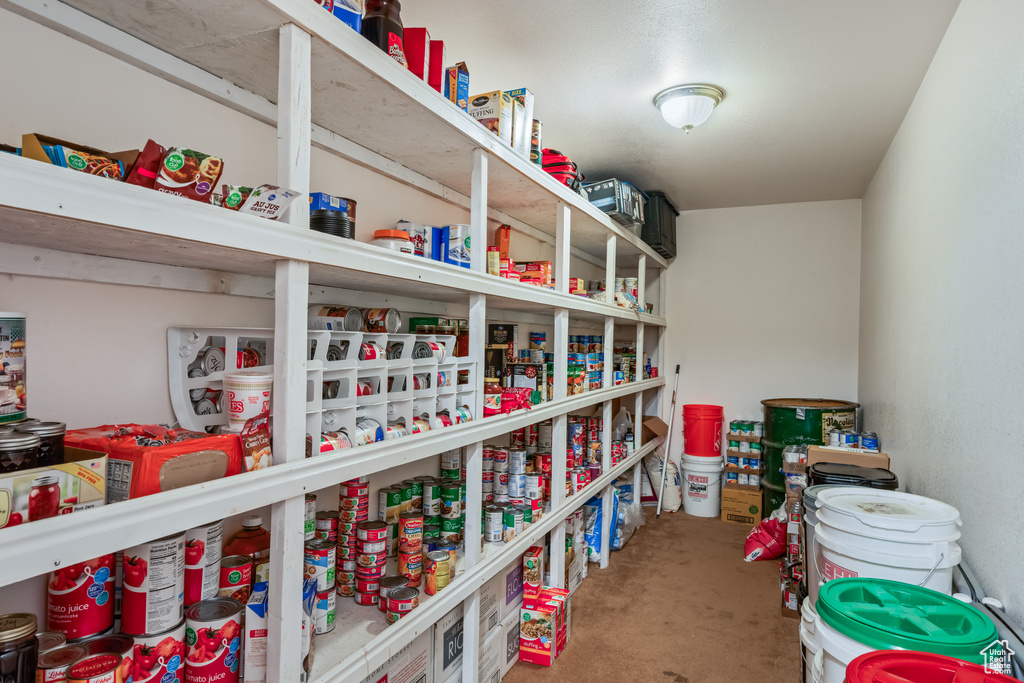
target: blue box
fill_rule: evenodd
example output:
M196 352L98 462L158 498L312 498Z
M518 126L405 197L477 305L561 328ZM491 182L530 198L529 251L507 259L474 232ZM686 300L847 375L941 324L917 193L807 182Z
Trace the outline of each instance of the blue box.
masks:
M445 80L444 93L448 100L455 104L465 112L468 108L469 86L469 72L464 62L459 62L456 66L447 68L445 72Z
M325 193L310 193L309 198L310 212L318 210L327 210L347 212L348 207L346 201L339 197L335 197Z
M358 33L361 31L361 26L362 14L339 4L340 0L336 0L333 9L333 15Z
M449 229L446 225L445 227L432 227L431 250L430 259L443 262L446 260L448 248Z

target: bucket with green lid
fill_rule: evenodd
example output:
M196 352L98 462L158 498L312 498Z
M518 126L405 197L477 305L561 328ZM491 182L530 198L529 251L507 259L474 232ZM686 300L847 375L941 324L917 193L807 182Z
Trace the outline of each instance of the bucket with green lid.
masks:
M844 683L848 664L860 655L876 650L910 650L933 653L981 664L998 644L997 632L989 617L973 607L947 595L930 589L890 580L852 577L832 580L821 587L815 607L816 616L809 626L820 649L814 657L811 679L816 683Z

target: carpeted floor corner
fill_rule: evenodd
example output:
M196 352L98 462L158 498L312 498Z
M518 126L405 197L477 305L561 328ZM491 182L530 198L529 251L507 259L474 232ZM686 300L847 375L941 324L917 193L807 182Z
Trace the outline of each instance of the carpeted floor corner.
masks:
M620 552L613 552L609 569L601 570L592 563L589 576L573 596L572 638L551 669L518 661L502 683L574 682L729 683L755 681L762 683L793 683L800 680L798 621L781 616L777 560L745 564L741 547L749 528L690 516L681 511L655 520L653 508L645 508L649 519Z

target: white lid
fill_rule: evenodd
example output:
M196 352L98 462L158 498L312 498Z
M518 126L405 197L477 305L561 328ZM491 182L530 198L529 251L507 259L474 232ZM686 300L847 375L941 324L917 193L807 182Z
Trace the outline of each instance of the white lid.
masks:
M914 542L927 542L935 539L936 531L946 536L954 534L950 541L959 537L959 528L962 523L957 509L943 502L922 496L894 491L876 490L863 487L837 487L821 491L817 496L819 521L830 526L855 533L873 536L882 531L923 534Z
M224 377L224 381L237 381L241 382L262 381L273 381L273 373L264 371L244 370L239 371L225 372Z
M242 518L242 525L246 527L258 527L262 525L262 517L259 515L247 515Z

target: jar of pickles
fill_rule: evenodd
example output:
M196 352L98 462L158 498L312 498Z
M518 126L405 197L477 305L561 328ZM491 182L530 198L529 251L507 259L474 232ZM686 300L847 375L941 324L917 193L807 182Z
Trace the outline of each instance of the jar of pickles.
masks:
M38 453L41 441L40 437L34 434L14 431L6 434L0 434L0 473L7 473L21 471L35 468L39 466L38 459Z
M15 432L34 434L40 438L40 442L37 460L40 467L45 467L64 464L64 439L66 432L66 424L62 422L39 422L30 424L14 424Z
M38 642L36 637L37 621L35 615L27 613L15 613L0 616L0 681L7 683L34 683L36 676L38 653Z

